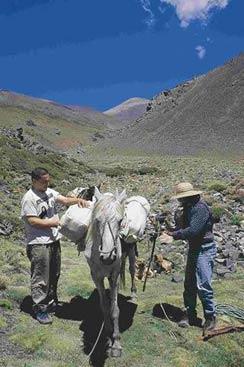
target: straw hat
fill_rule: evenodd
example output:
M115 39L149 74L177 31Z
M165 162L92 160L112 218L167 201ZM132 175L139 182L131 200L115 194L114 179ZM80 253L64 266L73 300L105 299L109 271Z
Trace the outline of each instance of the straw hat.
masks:
M181 183L180 183L175 186L175 190L174 190L176 195L172 197L174 198L172 199L177 199L187 197L189 197L201 194L202 192L203 191L195 190L194 191L193 185L187 182L183 182Z

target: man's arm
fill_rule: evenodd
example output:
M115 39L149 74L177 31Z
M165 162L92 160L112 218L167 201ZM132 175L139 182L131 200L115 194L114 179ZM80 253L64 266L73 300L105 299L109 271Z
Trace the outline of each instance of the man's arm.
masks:
M185 239L189 240L189 239L193 238L201 233L209 217L209 212L206 207L202 206L197 206L199 207L195 208L194 212L191 218L189 226L187 228L178 230L173 232L172 235L174 239L181 239L185 240Z
M72 197L68 197L60 195L58 195L56 200L61 204L68 206L72 205L77 204L81 207L89 207L89 202L83 199L79 198Z
M59 219L55 217L42 219L38 217L34 216L26 216L26 219L30 225L31 225L38 228L46 228L57 227L59 224Z

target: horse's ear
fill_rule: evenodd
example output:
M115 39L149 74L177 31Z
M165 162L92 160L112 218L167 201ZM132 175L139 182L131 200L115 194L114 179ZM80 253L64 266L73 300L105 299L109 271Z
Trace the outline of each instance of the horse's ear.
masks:
M95 185L94 195L97 200L97 201L101 199L102 197L102 195L97 187Z
M124 189L120 194L116 193L116 197L119 202L122 203L127 197L126 190Z
M100 191L101 185L101 183L100 183L96 186Z

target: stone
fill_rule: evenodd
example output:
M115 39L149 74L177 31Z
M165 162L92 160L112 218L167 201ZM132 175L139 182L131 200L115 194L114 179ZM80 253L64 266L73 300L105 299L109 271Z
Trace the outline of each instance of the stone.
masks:
M55 128L54 131L55 134L60 135L61 134L61 130L57 128Z
M10 235L13 231L13 226L10 222L4 221L0 223L0 235L6 236Z
M30 119L31 120L27 120L26 123L27 126L33 127L37 126L35 122Z
M239 266L242 267L244 270L244 260L242 261L243 260L237 262L237 264L238 268Z
M233 250L229 252L229 256L232 260L236 261L239 257L239 251L237 250Z
M218 276L223 277L224 277L226 273L230 273L230 269L229 271L226 267L217 267L215 270L215 272Z
M175 283L179 283L183 281L183 279L184 279L182 275L178 274L174 274L171 279L171 281Z

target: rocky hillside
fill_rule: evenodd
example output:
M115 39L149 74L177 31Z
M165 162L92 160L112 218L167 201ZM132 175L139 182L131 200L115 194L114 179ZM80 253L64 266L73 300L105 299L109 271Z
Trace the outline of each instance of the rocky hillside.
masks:
M147 107L151 100L140 98L135 97L127 100L121 104L104 112L107 116L110 116L115 118L122 123L122 127L133 121L141 117L146 111Z
M34 144L40 144L46 148L51 149L57 152L65 152L77 156L83 156L87 148L95 142L98 138L102 138L105 130L112 129L119 124L114 118L103 114L94 110L75 106L69 106L61 105L51 101L34 98L2 90L0 93L0 128L7 129L22 129L25 137Z
M177 155L188 155L206 153L229 153L238 155L243 153L244 119L244 53L224 65L206 74L184 83L171 90L164 91L158 95L150 102L144 115L119 132L110 137L110 141L105 143L122 148L130 149L132 146L144 151Z

